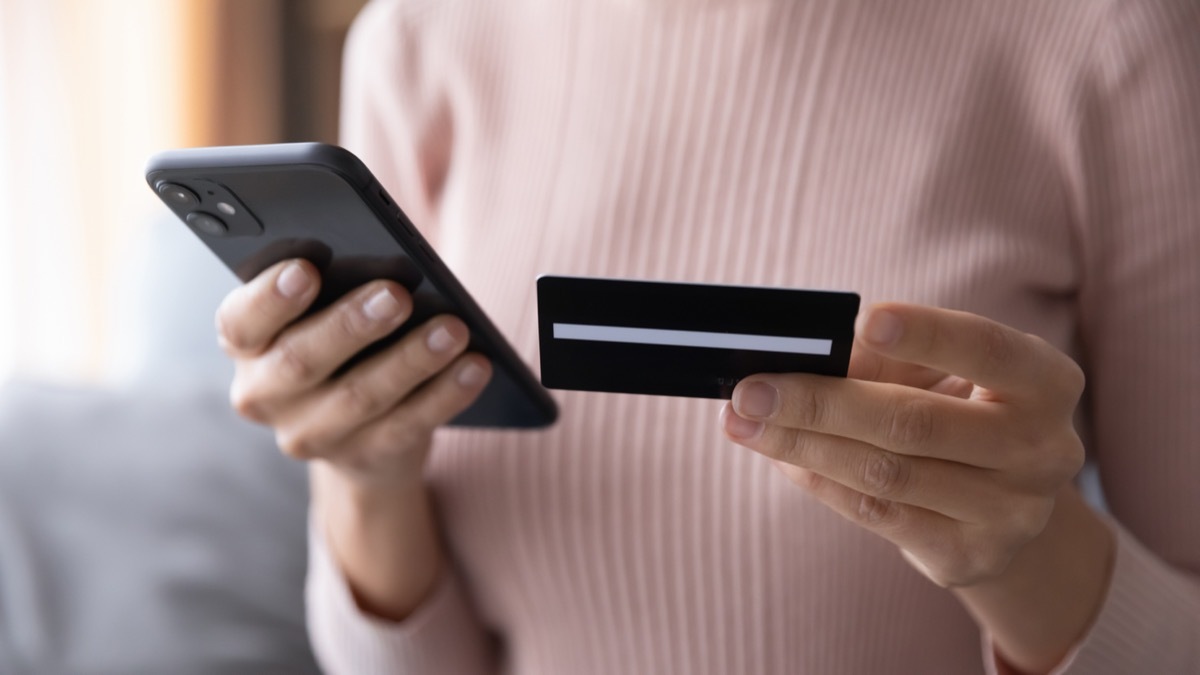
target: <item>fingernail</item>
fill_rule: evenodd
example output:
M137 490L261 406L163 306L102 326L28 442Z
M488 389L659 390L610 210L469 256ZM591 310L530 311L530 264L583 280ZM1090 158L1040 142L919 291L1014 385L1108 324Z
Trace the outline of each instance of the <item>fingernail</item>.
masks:
M864 337L870 342L882 345L892 344L899 340L903 331L903 324L900 318L893 313L884 310L880 310L872 313L868 318L864 332Z
M734 409L741 415L752 417L764 418L772 416L775 412L778 404L778 391L772 386L763 382L753 382L735 389L733 400Z
M376 321L382 321L391 319L399 315L401 308L399 303L388 289L381 289L371 296L364 305L363 310L365 315L370 319Z
M311 286L311 280L308 275L299 264L293 263L286 267L277 279L276 285L280 294L287 298L294 298L303 294Z
M459 371L456 377L457 382L462 386L466 388L472 388L482 384L486 376L486 370L475 362L469 362Z
M426 342L429 349L434 352L443 352L447 351L455 345L457 341L448 329L444 326L439 326L428 335Z
M734 411L728 410L726 413L724 424L726 432L731 436L736 438L749 440L755 438L760 435L764 427L763 423L745 419L741 417Z

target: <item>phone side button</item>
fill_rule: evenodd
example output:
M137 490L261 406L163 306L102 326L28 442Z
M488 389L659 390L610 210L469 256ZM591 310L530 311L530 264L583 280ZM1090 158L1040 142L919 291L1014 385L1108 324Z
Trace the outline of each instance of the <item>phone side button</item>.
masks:
M397 207L393 212L393 218L400 226L403 231L410 237L416 237L416 233L403 214Z

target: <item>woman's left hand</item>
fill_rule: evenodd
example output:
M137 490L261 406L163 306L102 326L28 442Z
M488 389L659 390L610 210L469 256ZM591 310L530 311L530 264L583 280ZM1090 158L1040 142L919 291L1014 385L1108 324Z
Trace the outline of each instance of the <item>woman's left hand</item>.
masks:
M740 382L722 413L722 426L730 439L773 459L791 479L849 520L895 543L918 570L942 586L968 586L999 576L1019 552L1045 529L1059 492L1080 470L1085 454L1071 421L1084 386L1083 372L1072 360L1042 339L968 313L914 305L878 304L860 317L848 379L801 374L754 375Z

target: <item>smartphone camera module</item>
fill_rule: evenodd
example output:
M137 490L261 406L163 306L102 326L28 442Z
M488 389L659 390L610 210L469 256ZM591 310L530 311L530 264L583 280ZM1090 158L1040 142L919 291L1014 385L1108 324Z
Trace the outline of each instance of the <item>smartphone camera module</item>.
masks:
M197 231L204 234L215 236L223 236L229 232L227 225L219 218L213 215L202 212L191 212L186 217L186 222Z
M167 182L161 182L156 186L156 190L161 197L169 204L173 206L187 208L194 207L200 204L200 199L193 191L179 184Z
M165 204L197 234L204 237L214 237L231 238L260 236L263 232L262 225L229 187L207 178L189 177L183 180L168 178L154 182L154 189Z

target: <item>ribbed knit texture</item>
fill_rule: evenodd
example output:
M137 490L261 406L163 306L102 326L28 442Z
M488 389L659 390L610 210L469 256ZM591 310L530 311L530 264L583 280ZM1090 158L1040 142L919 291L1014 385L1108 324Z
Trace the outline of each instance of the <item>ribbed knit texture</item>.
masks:
M528 362L538 363L534 278L545 273L855 290L865 301L902 300L973 311L1043 337L1084 364L1090 387L1080 426L1104 480L1120 543L1112 595L1063 672L1200 672L1200 489L1200 265L1200 8L1192 0L881 0L710 2L625 0L385 1L372 3L354 29L347 55L344 141L373 168ZM316 650L332 672L578 674L973 673L993 667L976 625L954 598L913 571L891 545L835 516L756 455L722 439L713 401L558 392L563 419L549 432L440 432L429 471L454 569L433 600L408 622L390 627L359 615L319 536L314 537L308 604Z

